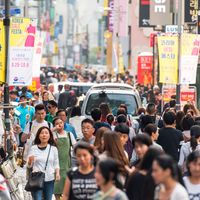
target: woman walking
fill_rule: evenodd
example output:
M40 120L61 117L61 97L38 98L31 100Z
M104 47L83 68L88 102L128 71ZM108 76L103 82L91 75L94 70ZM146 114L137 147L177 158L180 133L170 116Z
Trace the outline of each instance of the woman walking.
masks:
M53 140L53 135L50 129L46 127L41 127L37 132L35 140L28 157L28 168L32 168L34 173L40 171L45 173L45 179L44 186L42 190L32 191L32 196L34 200L42 200L42 197L44 197L44 200L51 200L52 198L54 187L54 182L60 180L59 164L58 155L58 151L55 145L54 138Z
M97 184L100 188L100 192L96 193L96 194L93 199L96 200L128 200L127 196L126 195L122 190L123 188L121 184L118 179L119 172L117 163L116 162L116 161L111 158L106 158L108 159L103 160L98 163L97 168L95 174L96 182Z
M77 146L75 146L74 153L75 153L78 164L78 168L75 168L71 170L67 173L67 176L64 188L63 195L63 199L61 200L89 200L93 199L93 195L97 192L97 187L94 175L95 171L94 164L94 156L93 148L88 143L84 142L78 142Z
M189 198L185 188L182 186L183 184L182 176L177 164L170 155L161 155L156 158L153 163L153 168L152 175L156 184L159 184L155 190L155 193L154 200L181 200L189 200Z
M66 174L69 169L71 166L71 149L72 145L71 138L70 134L73 134L71 133L67 133L64 129L64 124L62 120L58 118L56 118L53 120L53 124L55 128L54 134L54 138L56 142L58 149L58 153L60 168L60 174L61 178L60 181L55 183L54 192L56 199L56 200L60 200L60 198L62 194L66 178Z
M183 178L187 191L189 195L189 199L191 200L200 199L200 151L193 151L188 157L187 162L188 176L187 176Z

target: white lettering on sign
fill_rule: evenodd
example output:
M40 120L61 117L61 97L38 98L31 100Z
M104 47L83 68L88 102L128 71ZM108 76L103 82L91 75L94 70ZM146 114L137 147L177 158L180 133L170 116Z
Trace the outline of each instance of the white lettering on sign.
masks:
M154 0L155 4L154 11L156 13L166 13L166 5L165 4L166 0Z

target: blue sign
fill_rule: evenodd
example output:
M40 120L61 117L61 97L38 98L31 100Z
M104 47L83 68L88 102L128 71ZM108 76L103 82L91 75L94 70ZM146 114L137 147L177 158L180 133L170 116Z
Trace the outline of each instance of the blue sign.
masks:
M11 8L10 11L10 15L12 16L16 15L21 14L21 9L19 8ZM1 12L2 15L5 15L5 10L4 8Z

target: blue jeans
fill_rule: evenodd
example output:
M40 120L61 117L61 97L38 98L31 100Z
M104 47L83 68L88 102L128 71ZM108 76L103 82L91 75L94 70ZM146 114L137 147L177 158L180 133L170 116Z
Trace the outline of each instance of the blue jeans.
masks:
M34 192L32 192L32 196L34 200L42 200L42 197L44 197L44 200L52 200L52 196L54 191L54 179L53 181L45 182L44 181L44 186L43 190L39 190Z

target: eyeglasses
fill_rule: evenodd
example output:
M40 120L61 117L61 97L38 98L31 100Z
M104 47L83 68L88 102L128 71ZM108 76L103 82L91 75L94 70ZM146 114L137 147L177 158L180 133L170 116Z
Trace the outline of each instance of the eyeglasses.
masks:
M53 107L51 106L47 106L48 109L51 109Z

